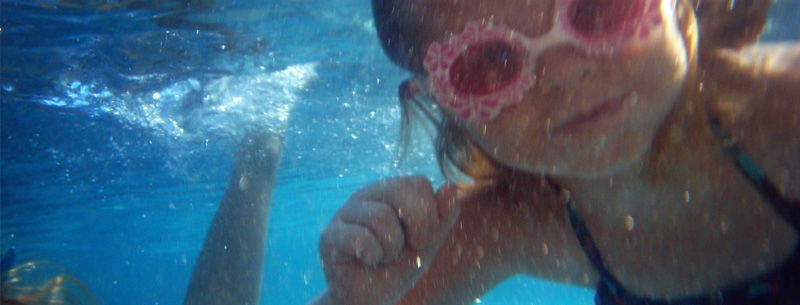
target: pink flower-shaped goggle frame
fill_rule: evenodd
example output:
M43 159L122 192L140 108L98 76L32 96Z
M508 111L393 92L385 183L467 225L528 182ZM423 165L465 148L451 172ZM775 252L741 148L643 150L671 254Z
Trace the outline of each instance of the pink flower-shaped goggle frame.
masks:
M590 55L604 54L611 55L632 41L647 39L652 28L662 23L661 0L615 0L619 1L631 1L628 14L625 20L618 21L613 28L602 32L583 33L570 22L569 11L579 0L559 0L556 5L554 25L548 33L534 38L530 38L511 28L484 20L479 22L473 21L468 22L463 32L450 38L443 43L432 43L429 47L423 64L429 75L429 87L438 104L455 112L461 118L467 120L489 120L497 116L502 108L510 106L520 102L524 93L533 86L535 79L535 63L539 54L544 50L557 45L566 44L573 45L583 49ZM495 90L487 93L462 92L453 81L452 68L455 61L466 52L489 43L503 43L508 45L513 52L520 52L521 67L511 67L519 72Z

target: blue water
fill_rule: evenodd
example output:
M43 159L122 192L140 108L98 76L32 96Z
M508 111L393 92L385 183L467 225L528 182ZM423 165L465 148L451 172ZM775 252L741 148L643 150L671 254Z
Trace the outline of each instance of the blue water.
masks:
M396 87L408 75L387 61L375 37L368 0L236 0L220 3L193 1L189 7L178 1L134 1L123 9L118 1L24 1L0 0L0 58L2 65L0 100L0 247L17 246L18 261L49 260L61 263L82 279L102 305L180 304L205 233L224 189L235 143L247 127L266 128L285 135L286 145L273 202L261 304L304 304L325 287L316 252L318 236L336 209L356 188L381 177L420 172L441 183L428 146L421 145L400 167L393 160L400 114L396 98ZM592 291L517 276L480 300L482 304L591 304ZM766 40L798 40L800 4L788 0L778 3Z

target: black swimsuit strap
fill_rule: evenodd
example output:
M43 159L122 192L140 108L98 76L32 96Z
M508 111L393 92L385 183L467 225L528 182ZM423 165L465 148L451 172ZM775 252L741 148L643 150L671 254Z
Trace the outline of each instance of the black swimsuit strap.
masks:
M579 214L577 212L574 202L570 199L567 204L568 214L570 224L577 237L584 252L587 256L590 262L599 273L602 283L601 287L608 288L613 295L623 295L628 293L623 293L624 288L609 271L604 262L596 244Z
M628 292L610 271L604 262L601 254L584 221L578 212L576 203L567 195L566 201L567 215L572 229L589 261L600 275L600 280L595 297L595 304L656 305L665 305L674 303L667 301L652 300L638 297ZM732 156L737 167L745 177L780 216L790 223L796 230L800 231L800 204L788 200L781 196L777 189L761 172L752 160L743 151L739 145L726 145L725 151ZM728 299L735 304L739 304L737 300L744 302L749 299L764 292L767 286L773 287L777 281L788 287L797 287L800 279L792 277L800 273L800 244L799 242L792 257L778 269L790 268L787 276L782 270L775 271L754 282L725 292L719 296L713 295L709 298L698 298L685 304L729 304L720 300ZM558 194L566 193L556 183L550 182ZM786 291L779 291L765 296L774 298L776 293L787 293ZM796 295L798 291L790 292ZM682 301L674 304L684 304Z
M776 270L757 279L752 282L744 284L706 298L701 297L687 302L676 302L682 304L729 304L751 304L757 297L764 301L769 300L792 300L792 305L800 297L800 293L796 289L800 283L800 243L797 244L795 252L789 260ZM602 256L585 223L578 212L576 203L571 199L568 192L564 190L554 181L549 181L554 190L562 197L566 205L569 222L582 248L590 262L594 266L601 278L595 299L596 304L673 304L673 302L652 300L638 297L631 294L621 285L611 273L604 262ZM745 152L739 143L722 128L714 118L710 118L712 130L722 142L725 153L731 157L735 165L743 176L758 192L780 216L800 232L800 202L789 200L783 197L777 187L769 181L756 164ZM790 291L782 291L786 286ZM762 290L768 288L766 295ZM780 294L786 295L781 298Z
M610 274L594 241L588 229L576 209L574 202L570 199L567 203L568 215L570 224L578 239L582 248L587 255L589 260L594 265L601 275L603 277L610 277Z
M798 231L800 231L800 202L791 201L783 197L773 183L766 178L755 163L744 151L738 143L734 142L729 142L725 147L725 152L734 158L734 163L743 175L778 214L781 217L790 224ZM597 267L601 274L608 273L602 260L601 256L591 235L588 229L577 211L576 205L572 199L568 198L566 203L569 221L575 233L593 265ZM561 194L562 188L557 184L551 181L551 184L557 193Z
M766 200L777 213L781 217L795 228L800 233L800 202L792 201L788 200L782 196L775 185L767 179L752 159L748 156L737 142L731 142L725 145L724 150L728 154L734 159L734 163L743 175L754 187L759 193L762 198Z
M567 215L572 229L579 242L582 249L591 263L599 274L604 286L611 290L614 295L619 295L624 289L623 287L610 272L603 260L600 252L592 236L579 213L577 211L577 206L573 200L567 195L566 201ZM560 186L551 180L550 184L557 194L563 195L565 191Z
M716 117L709 116L710 129L714 133L716 137L722 141L723 150L732 158L734 163L741 173L770 205L781 217L795 228L800 233L800 204L797 200L791 201L782 196L779 190L772 182L768 180L759 167L746 153L734 136L722 126Z

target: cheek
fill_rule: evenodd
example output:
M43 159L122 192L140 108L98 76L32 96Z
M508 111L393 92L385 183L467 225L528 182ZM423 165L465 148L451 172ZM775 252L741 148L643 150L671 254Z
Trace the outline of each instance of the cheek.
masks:
M668 95L670 91L674 90L682 84L687 74L688 66L687 49L682 36L676 25L667 20L648 40L632 44L636 48L624 49L621 52L623 56L631 59L628 69L632 72L633 81L641 85L643 91L650 91L658 95Z
M634 75L636 74L634 87L640 98L640 102L636 106L637 109L646 113L653 113L649 116L645 115L643 119L655 119L651 115L663 116L672 109L680 95L687 77L687 61L685 53L676 46L660 48L661 52L651 52L650 56L643 57L637 64L638 70Z
M490 122L486 123L470 124L469 129L477 145L496 160L508 166L515 167L525 167L535 156L542 157L547 150L551 150L555 147L550 146L545 133L534 118L524 115L513 116L509 115L501 115Z
M502 152L509 152L518 149L519 145L519 141L514 141L515 137L520 134L520 129L511 124L505 123L508 121L503 119L503 114L489 122L469 123L468 128L472 137L478 146L490 155L500 160L498 155Z

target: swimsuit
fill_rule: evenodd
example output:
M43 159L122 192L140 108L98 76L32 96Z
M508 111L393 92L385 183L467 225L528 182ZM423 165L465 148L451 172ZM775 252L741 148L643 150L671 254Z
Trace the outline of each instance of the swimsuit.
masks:
M576 209L576 205L571 198L567 202L568 217L573 230L589 260L601 276L595 298L595 304L600 305L749 305L800 305L800 242L798 242L791 256L782 264L773 270L749 281L721 290L710 292L704 295L677 300L651 299L634 295L627 291L615 278L604 263L597 247ZM779 215L792 225L796 231L800 232L800 202L791 202L781 196L775 186L767 180L737 143L725 147L727 153L733 157L737 168ZM560 191L557 185L556 191Z

